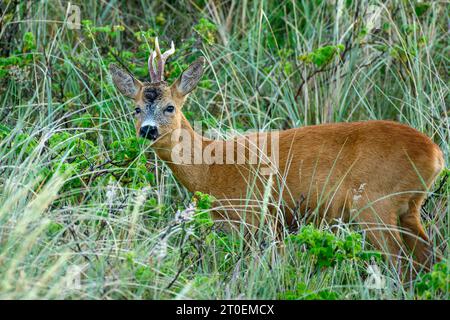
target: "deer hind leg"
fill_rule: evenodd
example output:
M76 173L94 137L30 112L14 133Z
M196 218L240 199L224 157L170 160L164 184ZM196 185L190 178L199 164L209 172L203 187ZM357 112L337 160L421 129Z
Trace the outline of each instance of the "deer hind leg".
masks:
M418 267L424 268L428 271L431 267L432 261L432 248L429 242L429 240L421 223L420 218L420 208L425 196L421 196L410 201L408 210L404 214L400 215L400 225L404 230L402 234L403 239L408 249L412 251L416 262L419 266Z
M368 240L376 249L385 253L389 261L398 267L401 263L400 258L406 252L403 241L402 241L397 223L397 209L393 202L386 200L381 200L367 205L368 207L363 210L353 218L357 222L361 229L365 231Z

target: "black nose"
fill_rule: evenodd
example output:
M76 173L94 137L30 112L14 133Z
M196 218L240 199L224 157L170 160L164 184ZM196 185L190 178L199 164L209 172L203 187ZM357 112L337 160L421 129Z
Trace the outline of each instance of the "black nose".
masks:
M148 125L140 128L140 132L139 132L141 137L146 138L150 140L155 140L158 136L158 130L156 126L148 126Z

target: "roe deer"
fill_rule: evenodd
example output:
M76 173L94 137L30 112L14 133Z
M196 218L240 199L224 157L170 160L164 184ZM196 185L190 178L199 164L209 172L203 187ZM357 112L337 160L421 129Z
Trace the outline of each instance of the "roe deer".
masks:
M272 203L278 203L269 209L269 216L281 211L283 223L290 224L295 223L296 211L304 214L312 209L320 221L332 222L338 219L359 224L365 229L369 241L377 248L383 250L390 256L395 256L407 249L411 250L417 263L427 267L430 263L431 250L428 238L420 221L420 209L428 191L444 166L443 155L439 147L423 134L408 126L390 121L372 121L316 125L282 131L268 132L264 140L270 150L276 143L278 158L275 173L261 174L261 156L257 162L230 163L221 158L228 157L236 162L239 145L257 136L253 134L225 141L208 139L194 131L182 112L182 108L188 95L197 85L203 73L204 57L200 58L190 65L171 86L164 81L164 65L168 57L174 53L174 45L162 55L156 38L155 49L148 60L151 82L141 82L128 73L111 64L110 69L114 83L121 93L135 101L136 130L138 135L149 139L158 157L167 163L175 176L190 192L199 191L213 195L223 208L212 213L214 219L224 219L230 221L244 221L251 225L258 226L262 201L270 184ZM190 150L184 150L184 163L174 158L177 154L173 152L182 140L188 141ZM203 155L208 152L216 157L216 161L196 161L196 153ZM231 155L224 155L225 143L227 148L231 145ZM248 185L253 185L252 194L248 193ZM252 157L248 151L245 157Z

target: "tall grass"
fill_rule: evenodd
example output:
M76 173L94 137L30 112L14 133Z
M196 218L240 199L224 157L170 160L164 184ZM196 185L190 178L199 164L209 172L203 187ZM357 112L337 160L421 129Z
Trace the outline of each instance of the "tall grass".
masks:
M263 225L260 238L247 242L244 228L234 234L225 234L199 218L208 208L189 209L192 196L175 180L170 171L146 144L134 139L132 104L115 91L107 71L109 62L117 62L146 78L146 61L153 37L158 34L164 41L175 40L178 49L170 67L170 81L195 55L202 54L207 58L207 70L200 87L190 97L184 111L190 120L201 120L206 128L214 128L225 134L228 129L281 129L328 122L343 122L372 119L392 119L408 124L431 137L442 148L447 162L449 158L448 69L448 6L441 2L420 3L412 1L186 1L84 1L81 5L81 19L93 21L79 30L70 30L65 23L67 2L52 0L26 3L5 0L1 5L0 110L0 298L166 299L189 298L270 298L411 299L423 297L415 286L404 285L398 270L381 260L376 262L387 282L383 290L370 289L366 284L368 263L350 259L320 269L303 247L287 242L285 254L280 254L269 227ZM443 179L442 187L430 195L422 212L424 223L435 248L448 264L450 231L449 225L448 186ZM445 290L428 285L426 298L449 299L448 272L444 271ZM335 51L322 62L308 60L326 46L334 46ZM348 226L339 223L335 237L345 239L355 234ZM97 26L124 26L124 31L91 29ZM134 32L150 30L139 43Z

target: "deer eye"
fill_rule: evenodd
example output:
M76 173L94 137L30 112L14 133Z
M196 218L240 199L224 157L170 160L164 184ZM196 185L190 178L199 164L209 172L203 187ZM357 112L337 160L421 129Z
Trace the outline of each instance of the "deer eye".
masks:
M171 105L170 105L166 107L164 111L166 114L166 112L169 113L173 113L175 109L175 107Z
M141 113L141 108L137 107L136 109L135 107L135 113L137 114Z

